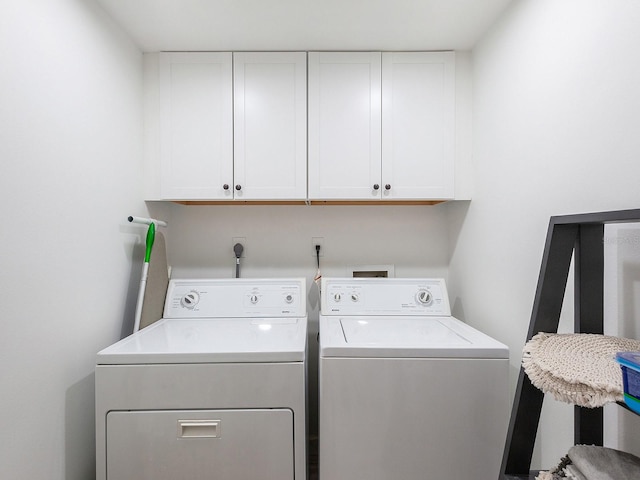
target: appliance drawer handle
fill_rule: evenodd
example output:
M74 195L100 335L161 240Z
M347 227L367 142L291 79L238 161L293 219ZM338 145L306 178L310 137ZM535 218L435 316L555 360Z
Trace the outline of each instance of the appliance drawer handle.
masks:
M221 421L216 419L217 420L178 420L178 438L217 438L221 437Z

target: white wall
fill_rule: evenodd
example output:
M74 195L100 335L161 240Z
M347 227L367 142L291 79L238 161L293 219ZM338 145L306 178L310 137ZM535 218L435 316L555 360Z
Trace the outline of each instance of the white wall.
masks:
M459 312L467 321L508 344L511 350L512 380L514 385L527 332L548 221L552 215L639 207L640 147L640 63L636 61L640 42L640 3L632 0L601 1L597 0L519 0L514 3L474 50L474 133L475 193L470 204L449 204L451 237L450 292ZM534 466L554 466L573 442L571 407L546 401ZM562 328L570 328L572 313L569 301L562 322Z
M126 215L146 215L141 186L142 55L91 3L79 0L4 0L0 6L0 217L2 223L0 241L0 380L0 479L23 479L82 480L94 478L94 379L95 353L120 337L125 314L130 315L134 300L127 286L137 280L140 259L139 228L126 225Z

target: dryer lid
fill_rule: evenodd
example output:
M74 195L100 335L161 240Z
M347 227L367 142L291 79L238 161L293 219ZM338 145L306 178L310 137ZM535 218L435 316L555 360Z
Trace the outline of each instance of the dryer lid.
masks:
M307 317L297 318L239 318L163 319L133 334L97 353L97 364L102 365L202 363L300 362L305 359L307 333Z

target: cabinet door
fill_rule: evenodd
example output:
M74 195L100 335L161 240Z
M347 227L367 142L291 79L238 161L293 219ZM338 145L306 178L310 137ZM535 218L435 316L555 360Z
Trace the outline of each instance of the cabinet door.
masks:
M261 52L257 53L234 53L234 194L236 199L306 199L306 52Z
M107 480L175 480L179 479L200 480L261 480L265 479L294 480L293 412L287 409L240 410L111 411L107 415L106 450Z
M455 60L453 52L418 52L414 53L382 53L382 169L383 199L449 199L454 197L454 167L455 155L454 130L455 98Z
M370 53L328 52L309 52L309 199L376 199L381 197L381 91L380 81L381 57L379 52Z
M232 121L232 53L161 53L160 59L161 198L166 199L217 199L232 198L231 188L224 190L223 184L232 185L233 140Z

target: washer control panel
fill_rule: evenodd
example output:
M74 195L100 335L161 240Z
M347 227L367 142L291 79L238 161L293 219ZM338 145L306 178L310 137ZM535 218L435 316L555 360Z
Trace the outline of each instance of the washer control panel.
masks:
M322 278L321 289L321 315L414 315L451 316L449 300L444 279L412 279L390 278Z
M263 317L306 317L306 279L175 279L170 281L165 301L164 318L233 318L248 317L252 318Z

